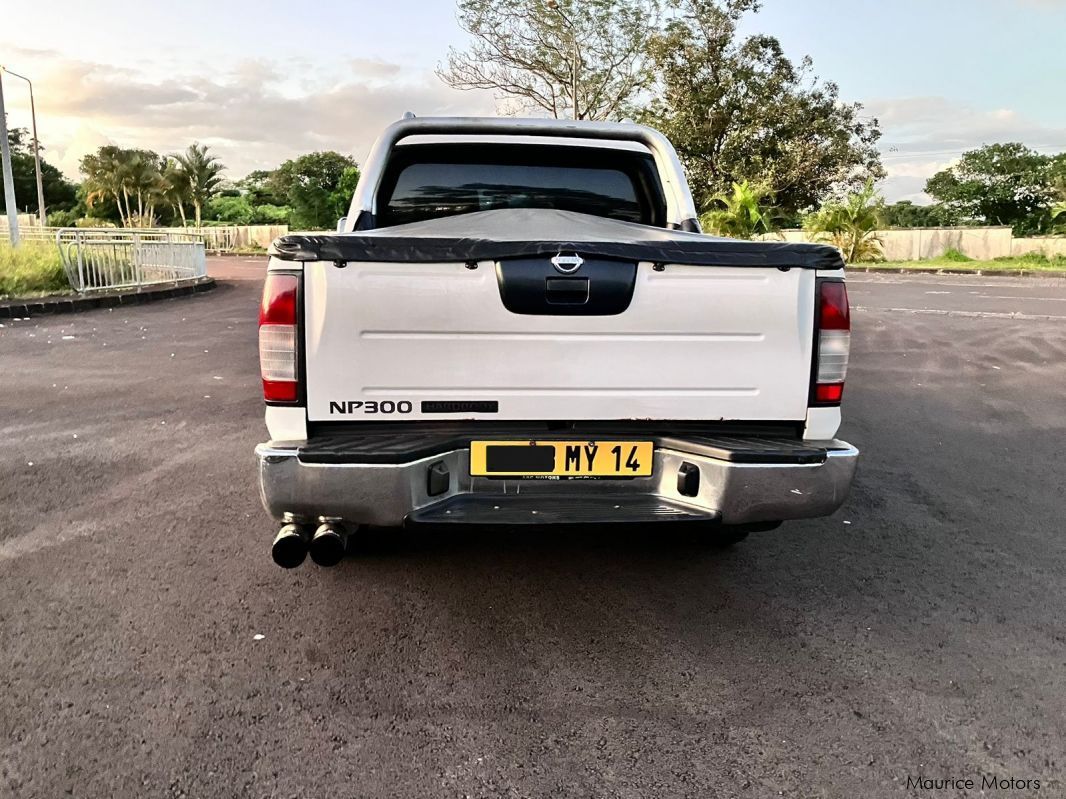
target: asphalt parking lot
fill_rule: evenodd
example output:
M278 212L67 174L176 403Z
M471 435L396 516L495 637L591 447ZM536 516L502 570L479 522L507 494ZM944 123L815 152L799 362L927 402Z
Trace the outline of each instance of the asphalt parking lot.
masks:
M228 258L211 264L222 281L213 293L149 305L6 323L0 340L0 797L167 797L958 796L965 791L908 789L908 777L1040 780L1040 789L985 789L983 796L1062 796L1066 768L1066 279L853 275L854 337L842 435L864 451L852 498L835 517L788 524L723 553L667 531L499 530L412 534L375 542L337 568L281 571L268 558L273 529L259 507L251 448L264 438L254 339L262 260Z

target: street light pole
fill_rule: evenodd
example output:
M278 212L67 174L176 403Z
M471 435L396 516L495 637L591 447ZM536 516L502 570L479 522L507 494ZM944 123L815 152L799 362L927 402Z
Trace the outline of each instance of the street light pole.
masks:
M2 171L5 190L5 206L12 246L16 246L19 242L18 211L15 201L14 185L6 120L6 112L4 106L2 78L0 78L0 161L2 161Z
M11 75L26 81L29 87L31 107L31 118L36 176L36 183L38 198L38 214L41 226L46 227L46 213L41 165L39 154L39 144L36 125L35 106L32 83L29 78L1 66L0 69Z

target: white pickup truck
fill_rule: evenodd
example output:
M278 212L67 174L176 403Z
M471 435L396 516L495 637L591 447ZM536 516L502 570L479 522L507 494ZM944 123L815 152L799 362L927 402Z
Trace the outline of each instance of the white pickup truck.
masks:
M614 523L689 523L722 545L786 520L832 514L846 498L859 452L836 437L849 348L849 313L841 255L826 245L726 240L701 234L682 168L670 143L658 132L640 125L526 119L406 118L385 130L369 156L347 216L334 234L288 235L273 243L260 314L260 360L270 441L256 447L263 505L280 526L271 551L278 565L336 564L359 525Z

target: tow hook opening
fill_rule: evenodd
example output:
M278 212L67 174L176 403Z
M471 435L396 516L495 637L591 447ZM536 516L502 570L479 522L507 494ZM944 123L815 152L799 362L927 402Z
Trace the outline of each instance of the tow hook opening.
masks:
M687 462L683 462L678 470L677 483L677 491L682 496L691 497L695 497L699 494L700 478L700 468L694 464Z

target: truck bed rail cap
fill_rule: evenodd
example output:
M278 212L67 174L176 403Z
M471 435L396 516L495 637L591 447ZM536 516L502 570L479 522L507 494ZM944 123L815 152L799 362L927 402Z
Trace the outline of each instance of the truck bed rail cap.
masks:
M549 209L498 209L435 219L375 230L336 234L298 234L281 237L273 242L268 254L287 261L448 262L554 255L563 252L628 260L708 266L779 267L833 270L845 267L839 251L829 245L787 242L739 240L661 228L573 212Z

